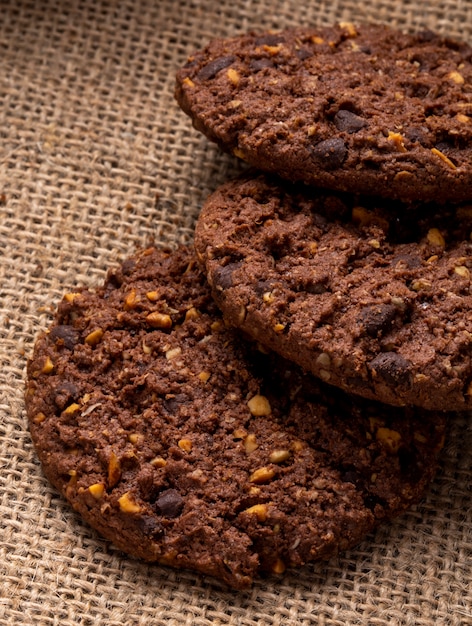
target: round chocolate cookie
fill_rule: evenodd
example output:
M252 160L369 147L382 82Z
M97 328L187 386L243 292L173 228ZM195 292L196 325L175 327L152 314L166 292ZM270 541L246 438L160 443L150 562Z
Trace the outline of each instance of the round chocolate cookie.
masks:
M27 370L26 404L32 437L46 475L87 522L124 551L139 558L210 574L236 588L244 588L260 573L276 573L331 555L357 542L379 523L397 514L421 497L434 471L444 436L445 421L442 416L389 407L336 393L278 357L262 352L225 327L193 254L184 249L169 253L152 248L142 251L109 274L103 286L95 290L79 289L65 295L49 330L39 336Z
M324 29L302 28L267 34L252 33L229 39L217 39L190 57L186 65L177 72L176 98L182 109L192 118L194 126L223 148L262 170L278 174L287 179L343 191L355 190L363 193L407 200L461 201L472 198L472 48L465 44L439 37L429 32L405 34L383 25L355 25L348 23Z
M447 210L433 205L403 206L370 197L361 197L294 186L260 176L248 175L224 185L209 198L199 218L195 239L198 256L206 268L215 299L229 323L331 384L362 396L395 405L415 405L434 410L455 410L472 409L472 301L471 282L472 262L472 206L458 206Z

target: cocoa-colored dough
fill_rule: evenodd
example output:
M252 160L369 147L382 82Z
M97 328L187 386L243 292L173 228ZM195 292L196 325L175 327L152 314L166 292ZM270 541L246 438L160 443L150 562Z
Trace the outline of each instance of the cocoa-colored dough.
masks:
M362 197L294 186L256 174L226 183L208 199L197 224L195 240L199 258L206 268L214 297L229 323L331 384L360 395L395 405L415 405L430 409L450 411L472 409L472 301L471 284L472 262L472 206L464 205L446 208L431 204L405 205L372 197Z
M260 351L224 325L192 253L183 248L172 253L150 248L125 261L120 268L110 271L103 287L96 289L74 289L63 298L50 329L39 336L27 372L26 406L32 437L46 475L87 522L124 551L136 557L215 576L236 588L247 587L257 574L281 574L285 569L330 556L358 541L379 523L395 516L421 497L433 474L444 436L445 421L442 416L398 409L333 393L286 361Z
M177 73L176 97L181 107L191 118L195 127L221 146L254 166L289 179L338 190L359 192L406 200L433 200L442 202L468 200L472 197L472 49L466 44L440 37L430 32L404 34L385 25L362 25L345 24L327 28L298 28L277 33L251 33L228 39L216 39L190 57L187 64Z

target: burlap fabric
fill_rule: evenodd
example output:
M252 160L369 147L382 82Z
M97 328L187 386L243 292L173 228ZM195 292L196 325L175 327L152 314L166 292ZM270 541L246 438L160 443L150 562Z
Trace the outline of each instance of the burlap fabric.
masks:
M384 21L409 30L429 28L469 40L472 33L472 0L435 0L426 4L409 0L340 0L301 2L294 0L180 0L67 1L15 0L0 2L0 416L0 624L77 625L271 625L472 625L471 553L472 549L472 427L466 414L454 420L437 478L421 505L369 537L356 549L269 582L259 581L250 592L235 593L199 575L143 564L123 556L82 523L44 478L32 448L24 412L23 387L26 360L38 331L46 326L62 293L77 283L98 284L109 267L152 239L173 245L191 241L196 216L206 195L239 169L237 164L196 133L173 100L174 72L192 50L213 36L238 33L251 28L278 28L301 23L328 24L336 20Z

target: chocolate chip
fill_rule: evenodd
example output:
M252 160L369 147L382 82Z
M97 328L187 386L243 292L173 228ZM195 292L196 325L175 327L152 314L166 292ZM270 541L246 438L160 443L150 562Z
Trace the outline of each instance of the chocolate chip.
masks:
M260 45L275 46L279 44L284 42L285 40L284 36L280 34L268 34L259 37L255 39L255 44L259 46Z
M206 65L197 73L196 78L197 80L202 81L209 80L213 78L222 70L228 67L233 64L236 59L235 55L226 56L217 58L213 60Z
M181 512L184 505L184 500L178 491L174 489L169 489L162 492L156 501L155 506L158 512L163 516L173 518L178 516Z
M297 50L296 49L295 55L296 53L297 58L301 60L302 61L307 60L305 59L310 58L313 56L313 52L310 50L306 48L301 48Z
M50 333L50 337L56 342L56 345L62 345L68 349L73 350L75 346L79 341L79 333L73 326L69 325L58 325L60 326L53 327Z
M240 265L240 263L230 263L227 265L222 267L218 267L215 271L213 277L213 281L216 288L220 291L223 291L233 286L232 278L232 274Z
M68 381L64 381L55 387L54 403L62 410L69 404L73 401L76 400L79 394L79 391L76 385Z
M318 161L321 168L327 170L337 169L341 167L347 156L347 148L344 142L341 138L331 138L320 142L312 147L311 151L314 158Z
M368 364L374 374L384 379L389 385L405 385L409 382L410 374L410 362L400 355L394 352L386 352L378 355Z
M358 319L364 328L367 334L372 337L378 337L391 329L396 318L399 313L399 309L392 304L385 304L377 306L369 306L364 308L361 312Z
M190 402L188 396L184 394L175 394L175 395L165 399L163 403L163 406L166 411L171 414L175 413L178 409L180 405Z
M257 72L266 68L270 67L274 67L274 62L270 59L266 58L262 58L260 59L251 59L249 66L251 71Z
M348 110L344 109L340 109L336 114L334 118L334 124L338 130L352 134L357 132L366 126L367 122L363 118L356 114Z
M123 274L126 275L130 275L134 270L136 266L136 263L134 259L126 259L122 264L121 269Z
M143 516L137 520L137 524L144 534L152 538L156 539L162 536L164 532L162 525L156 520L150 516Z

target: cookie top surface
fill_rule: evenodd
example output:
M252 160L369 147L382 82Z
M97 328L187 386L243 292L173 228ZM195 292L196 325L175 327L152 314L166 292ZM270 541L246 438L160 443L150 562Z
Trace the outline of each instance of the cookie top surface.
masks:
M330 555L355 543L380 522L394 516L420 497L432 476L444 435L444 420L439 414L425 417L420 412L387 407L337 393L333 396L313 377L303 376L295 366L263 353L225 327L193 256L186 249L168 253L150 248L127 260L119 269L110 272L104 286L95 290L80 289L65 295L50 329L38 338L27 372L26 404L32 437L46 475L88 523L126 552L140 558L210 574L236 588L244 588L261 572L275 573Z
M343 191L355 191L406 200L460 201L472 198L472 47L442 38L431 33L405 34L385 26L345 24L323 29L305 28L262 34L252 33L234 38L215 40L189 58L188 62L177 74L176 97L181 107L192 119L195 127L221 146L256 167L292 180Z
M199 218L195 238L198 255L205 266L215 299L230 324L241 328L254 338L332 384L359 395L397 405L416 405L424 408L449 411L472 409L472 302L471 283L472 261L472 209L470 204L447 209L431 205L388 206L385 200L321 191L285 184L265 176L249 175L223 185L209 198Z

